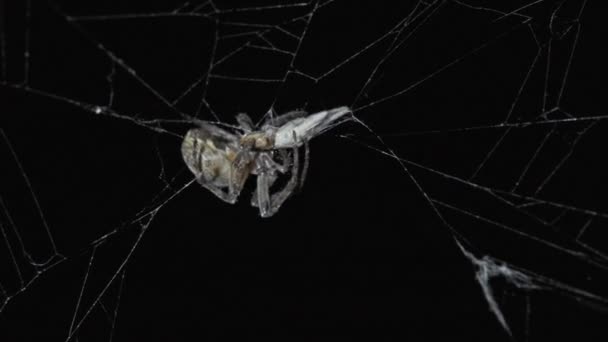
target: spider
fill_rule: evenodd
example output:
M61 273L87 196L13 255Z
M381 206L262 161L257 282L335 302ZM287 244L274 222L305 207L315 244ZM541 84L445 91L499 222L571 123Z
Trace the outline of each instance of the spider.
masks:
M232 133L212 123L201 122L197 128L189 129L183 141L181 150L184 161L199 183L223 201L234 204L238 198L249 175L257 175L257 185L251 200L251 205L259 208L260 217L269 217L275 214L288 197L297 189L302 187L309 164L309 153L308 140L345 121L344 115L352 112L348 107L340 107L308 115L306 111L292 111L276 117L272 115L259 126L254 125L250 117L242 113L237 116L238 126ZM290 178L282 189L271 194L271 188L280 175L290 173ZM299 148L305 146L304 165L300 171Z

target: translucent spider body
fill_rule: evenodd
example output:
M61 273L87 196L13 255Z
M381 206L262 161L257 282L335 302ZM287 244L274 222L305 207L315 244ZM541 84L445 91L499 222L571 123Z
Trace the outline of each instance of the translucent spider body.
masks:
M257 129L246 114L238 114L239 132L230 132L214 124L204 123L188 131L183 141L181 149L184 161L199 183L221 199L231 204L236 202L249 175L257 175L257 186L251 200L252 206L259 208L260 216L267 217L274 215L285 201L297 188L302 186L305 179L309 161L308 141L318 135L344 121L345 115L351 112L348 107L340 107L308 115L305 111L292 111L277 117L270 117ZM290 173L290 177L285 186L271 195L270 189L280 175ZM305 146L304 166L300 169L299 148Z

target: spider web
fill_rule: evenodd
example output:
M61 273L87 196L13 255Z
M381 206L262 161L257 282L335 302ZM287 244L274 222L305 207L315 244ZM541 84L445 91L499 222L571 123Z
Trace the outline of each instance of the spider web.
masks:
M27 2L0 6L0 65L2 124L0 331L5 340L128 340L133 336L176 340L194 333L215 340L234 336L333 337L364 332L370 337L416 335L432 338L440 326L462 339L534 341L571 333L583 339L602 333L608 306L608 249L602 233L608 218L604 158L606 119L599 83L605 81L605 57L597 48L603 40L600 11L583 1L405 1L398 4L352 3L340 0L289 2L263 1L191 1L157 6L144 2ZM178 145L186 130L202 120L231 127L238 112L246 112L258 121L271 114L302 108L311 113L345 105L352 107L354 120L311 141L311 172L301 193L288 200L275 218L260 220L244 198L234 206L226 205L195 184L182 163Z

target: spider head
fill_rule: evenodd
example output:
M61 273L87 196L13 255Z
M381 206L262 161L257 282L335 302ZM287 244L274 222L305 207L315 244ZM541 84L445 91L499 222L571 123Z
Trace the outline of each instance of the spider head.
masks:
M274 148L274 140L273 135L265 132L255 132L246 134L241 137L240 142L241 146L261 150L269 150Z

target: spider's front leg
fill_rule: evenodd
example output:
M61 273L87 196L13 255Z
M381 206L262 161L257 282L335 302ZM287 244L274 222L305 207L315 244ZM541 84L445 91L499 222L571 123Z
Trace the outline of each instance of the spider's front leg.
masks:
M259 155L257 162L258 162L258 166L254 173L258 175L264 171L266 171L266 180L267 188L270 189L279 176L279 174L284 174L288 172L292 162L290 155L283 149L277 151L282 162L277 162L271 155L270 153L263 153ZM251 206L258 208L258 188L256 187L251 198Z
M306 178L309 166L309 154L310 154L308 141L304 142L305 150L304 165L301 173L298 188L299 186L299 190L301 190L304 184L304 182Z
M270 195L270 188L276 179L275 168L274 166L266 167L262 166L258 173L256 195L257 193L257 203L259 207L261 217L269 217L275 214L288 197L292 194L298 183L299 158L298 147L293 147L293 158L291 172L291 176L285 187L275 194ZM296 139L295 131L294 134L294 139Z

